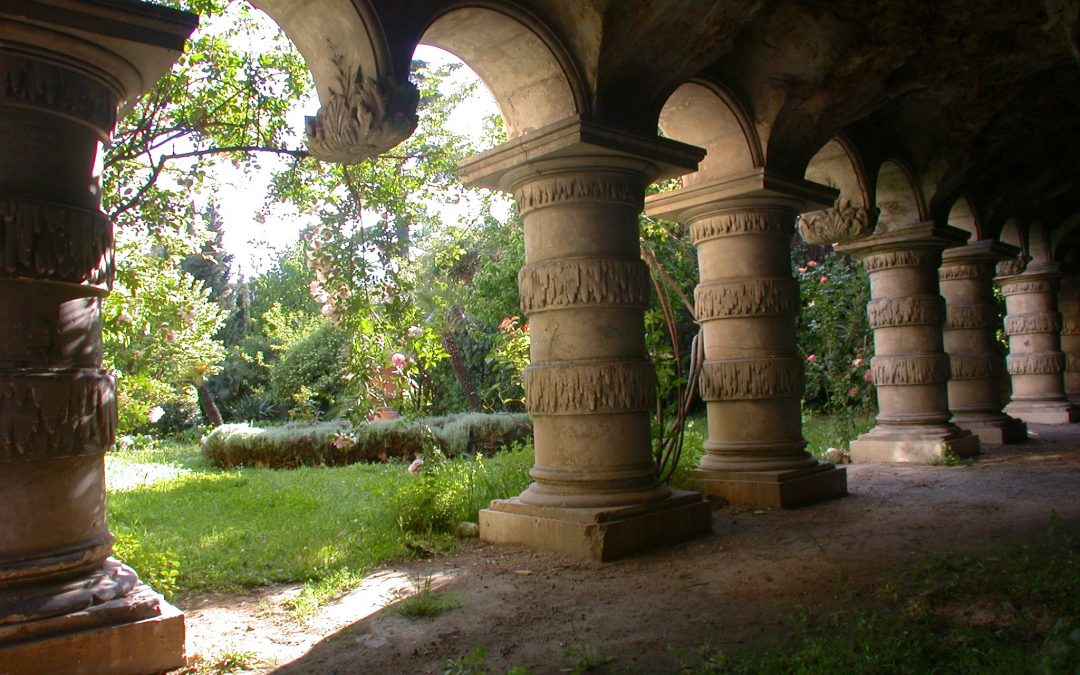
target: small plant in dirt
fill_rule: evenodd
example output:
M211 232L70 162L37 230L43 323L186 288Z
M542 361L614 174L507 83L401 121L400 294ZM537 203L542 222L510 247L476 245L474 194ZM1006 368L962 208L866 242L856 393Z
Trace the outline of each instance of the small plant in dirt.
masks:
M187 667L177 671L177 675L226 675L249 671L259 667L262 663L255 652L243 651L233 648L228 648L207 656L197 655L191 658Z
M436 616L461 606L462 602L458 595L445 592L437 593L432 590L432 580L430 575L422 578L418 577L414 580L414 594L396 603L395 608L398 614L407 618L428 618Z
M596 672L604 669L615 661L614 657L606 656L602 654L589 637L584 634L588 629L579 627L571 617L570 624L572 636L570 644L564 649L563 658L573 660L571 672L575 674L589 672Z
M467 654L455 659L448 660L441 665L443 675L488 675L488 671L486 649L480 644ZM530 675L530 671L522 666L515 666L506 671L504 675Z

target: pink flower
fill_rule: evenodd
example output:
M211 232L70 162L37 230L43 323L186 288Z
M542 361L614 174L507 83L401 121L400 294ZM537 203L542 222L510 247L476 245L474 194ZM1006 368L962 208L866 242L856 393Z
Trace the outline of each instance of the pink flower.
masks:
M873 375L871 369L867 369L864 373L863 377L864 381L869 382L867 383L873 382Z
M820 277L819 282L823 284L828 282L829 278L828 277L824 275Z
M861 358L856 358L853 362L853 366L858 367L862 366L864 362L864 360L860 357Z
M799 266L801 267L797 267L797 271L800 273L805 273L807 272L807 268L805 267Z
M409 466L407 470L409 474L414 475L418 475L421 467L424 463L422 458L416 458Z
M815 354L811 354L807 356L807 361L811 363L815 362L817 358Z
M423 329L418 326L411 326L407 332L407 336L413 338L422 336L424 332Z
M406 357L400 352L395 352L390 359L392 365L396 368L401 368L405 365L406 361Z
M812 268L817 267L819 263L815 260L811 260L807 263L808 267Z

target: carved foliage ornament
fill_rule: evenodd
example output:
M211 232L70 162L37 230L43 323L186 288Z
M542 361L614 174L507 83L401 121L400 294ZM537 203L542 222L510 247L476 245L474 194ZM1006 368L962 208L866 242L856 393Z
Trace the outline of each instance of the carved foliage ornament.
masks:
M117 121L118 98L103 85L72 71L47 63L6 55L0 55L0 100L12 101L66 114L89 124L103 134L111 133Z
M948 330L965 329L979 329L996 328L1000 322L999 310L996 305L986 304L974 304L972 305L951 305L947 308L945 324L944 328Z
M704 362L700 384L701 399L708 401L752 400L757 399L802 397L804 389L804 367L801 359L794 357L767 357L717 360Z
M1005 333L1010 336L1015 335L1029 334L1052 333L1058 332L1061 327L1060 314L1056 312L1036 312L1023 314L1006 316L1004 320Z
M647 306L649 294L647 265L642 260L613 258L571 259L526 266L520 270L518 277L522 312L529 314L543 310L594 305L607 306L626 306L643 308Z
M1080 372L1080 355L1076 354L1066 354L1066 372L1075 373Z
M347 164L356 164L388 150L409 136L417 124L416 110L420 94L412 83L398 83L386 78L378 80L365 76L359 66L354 73L339 62L339 91L334 91L315 116L306 118L306 129L310 151L316 157L325 161Z
M911 297L885 298L870 301L867 306L869 321L871 328L912 325L941 325L944 312L944 300L938 296L909 296Z
M521 214L537 208L567 203L595 202L605 204L617 204L625 206L637 212L641 210L644 198L644 191L640 181L634 177L607 175L596 173L584 173L576 176L561 176L527 182L515 190L515 199Z
M32 373L0 373L0 461L10 461L27 457L37 459L98 454L106 451L114 442L117 411L114 380L108 374L97 371L68 371L64 372Z
M940 281L948 281L964 279L979 278L984 277L988 279L992 277L994 272L994 264L991 262L944 262L939 271L939 277Z
M1045 279L1025 279L1021 276L1004 279L1000 283L1000 289L1003 296L1007 296L1024 294L1047 293L1051 293L1055 291L1057 287L1057 283L1053 281Z
M871 254L863 258L862 262L866 270L871 273L883 270L904 267L929 267L938 268L942 256L940 250L918 250L910 249L884 252Z
M111 222L101 213L61 206L11 200L0 200L0 277L29 278L90 285L106 291L111 286L114 270Z
M1030 258L1026 256L1022 255L1021 256L1000 261L996 266L996 276L1001 277L1013 276L1021 274L1024 270Z
M1000 355L988 353L986 354L950 354L951 372L951 379L955 381L962 380L983 380L999 377L1002 369L1002 361Z
M803 214L799 220L798 228L801 236L807 243L823 245L847 241L868 235L874 230L880 209L848 205Z
M656 377L652 364L647 361L614 361L602 362L533 364L526 368L524 378L527 409L532 415L573 415L651 411L655 402Z
M1065 354L1058 352L1036 353L1012 355L1007 356L1007 371L1011 375L1051 374L1060 373L1065 370L1066 361Z
M1061 331L1062 335L1080 335L1080 317L1070 316L1068 317L1064 317L1062 330Z
M701 283L695 289L695 308L698 321L704 321L736 317L793 314L798 311L800 299L798 282L790 278L773 278L771 279L743 279L732 281L714 281Z
M871 362L871 367L874 384L878 386L893 386L938 384L947 382L950 374L949 356L944 354L913 355L883 356L874 356Z
M708 240L728 236L746 234L773 234L787 236L793 235L795 212L785 209L773 209L764 208L744 211L739 211L710 216L691 223L690 230L694 243L699 244Z

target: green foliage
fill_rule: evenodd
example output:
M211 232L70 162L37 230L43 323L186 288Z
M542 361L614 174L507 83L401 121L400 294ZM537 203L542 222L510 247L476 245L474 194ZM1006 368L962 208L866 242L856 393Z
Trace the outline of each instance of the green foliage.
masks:
M462 600L458 595L446 592L438 593L432 591L431 576L422 579L417 578L415 582L415 593L394 604L395 612L407 618L428 618L436 616L461 606Z
M137 572L141 580L153 588L167 599L171 598L176 592L180 566L177 556L172 550L166 547L154 550L145 550L140 542L148 538L147 532L134 529L114 529L113 554Z
M830 448L837 448L846 451L851 442L873 427L875 420L872 414L855 410L848 412L839 412L829 415L814 415L804 416L802 422L802 433L808 443L807 451L819 459L825 459L825 453Z
M865 307L869 299L869 283L866 273L857 262L846 256L821 250L796 248L793 257L796 278L799 282L802 302L797 328L798 345L806 360L806 387L803 400L804 407L814 412L871 411L876 404L875 391L869 377L873 343Z
M270 374L269 392L275 401L290 408L294 416L302 419L322 416L332 409L348 391L350 375L343 367L347 363L352 337L341 328L324 320L311 324L309 331L284 350Z
M421 456L436 448L446 456L452 457L492 452L505 445L531 436L531 422L526 415L466 413L452 416L372 422L354 426L343 420L316 423L295 422L276 427L257 428L244 424L229 424L214 429L203 442L202 451L208 463L219 467L256 466L272 468L290 468L321 465L336 466L354 463L404 459Z

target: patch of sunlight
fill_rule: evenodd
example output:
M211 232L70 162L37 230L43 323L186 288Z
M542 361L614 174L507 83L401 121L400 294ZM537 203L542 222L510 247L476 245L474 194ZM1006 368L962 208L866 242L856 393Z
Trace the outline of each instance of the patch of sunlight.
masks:
M131 463L106 457L106 485L108 490L114 492L131 490L138 487L160 483L191 475L193 471L186 468L169 464L149 463Z

